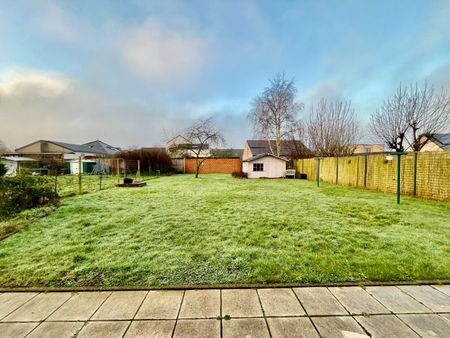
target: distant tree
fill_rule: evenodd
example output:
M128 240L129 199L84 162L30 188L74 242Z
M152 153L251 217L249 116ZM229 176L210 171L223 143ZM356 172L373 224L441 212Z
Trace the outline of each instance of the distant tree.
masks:
M284 74L279 74L270 80L270 86L266 88L260 95L256 96L252 104L252 107L247 117L252 123L255 134L267 140L269 144L270 150L275 155L280 156L282 141L289 138L298 126L297 114L302 110L304 105L296 101L297 89L294 84L293 80L286 79ZM275 150L273 148L271 140L274 140Z
M323 156L331 156L352 154L360 137L360 126L350 102L351 101L328 101L322 98L316 106L312 106L308 117L306 121L306 127L308 142L309 145L316 155Z
M190 151L193 153L196 160L196 170L195 177L198 178L199 174L200 168L205 159L202 155L209 147L217 146L221 145L225 143L224 138L220 130L216 129L214 125L211 117L204 119L199 119L186 129L183 135L188 139L191 143Z

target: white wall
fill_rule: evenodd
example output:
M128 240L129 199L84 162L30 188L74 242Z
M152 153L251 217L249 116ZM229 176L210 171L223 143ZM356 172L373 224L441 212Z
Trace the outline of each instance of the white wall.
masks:
M260 159L250 162L243 162L243 172L248 173L248 178L276 178L283 177L286 169L286 161L281 160L270 156L267 156ZM264 171L260 171L254 172L253 169L253 163L264 163Z

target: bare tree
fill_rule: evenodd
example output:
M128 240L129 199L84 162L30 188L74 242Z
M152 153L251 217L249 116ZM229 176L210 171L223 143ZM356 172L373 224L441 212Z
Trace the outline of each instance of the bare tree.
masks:
M311 107L310 113L306 122L306 126L309 144L312 150L319 156L331 156L352 154L355 148L360 135L360 126L350 102L351 101L342 101L338 100L329 102L325 99L321 99L317 105Z
M303 108L303 104L295 101L297 93L297 89L294 84L293 80L287 80L284 74L279 74L270 80L270 86L265 89L262 93L255 98L252 104L252 108L247 116L252 123L255 134L266 139L268 142L270 150L275 155L280 156L281 152L281 146L282 140L287 138L297 126L297 116L299 112ZM275 141L275 148L274 150L271 140Z
M190 151L193 153L196 160L196 172L195 177L198 178L200 168L205 159L202 155L203 155L204 151L213 146L218 146L225 143L224 138L220 130L215 128L212 121L212 117L205 119L200 119L194 122L190 127L186 129L184 135L191 143Z

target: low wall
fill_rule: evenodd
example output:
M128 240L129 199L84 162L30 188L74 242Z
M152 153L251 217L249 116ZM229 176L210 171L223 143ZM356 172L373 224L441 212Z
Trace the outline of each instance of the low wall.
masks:
M241 162L240 158L208 158L203 160L202 158L203 162L200 168L200 173L228 173L230 174L235 171L241 171ZM196 173L196 158L185 158L185 173Z

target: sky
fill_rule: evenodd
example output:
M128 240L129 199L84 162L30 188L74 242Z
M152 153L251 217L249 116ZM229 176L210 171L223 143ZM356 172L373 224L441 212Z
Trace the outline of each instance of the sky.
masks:
M299 117L305 117L310 106L321 98L350 100L361 122L366 124L371 114L401 83L427 82L438 88L450 88L450 0L419 0L252 1L224 0L158 1L131 0L127 1L85 0L70 1L30 0L0 0L0 139L13 148L41 139L78 143L100 139L115 146L128 147L163 145L169 137L181 131L196 119L213 116L216 125L225 135L227 147L242 148L246 139L254 136L246 117L254 97L262 91L277 73L284 73L295 81L298 91L298 100L306 105Z

